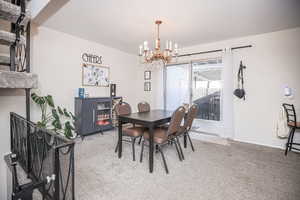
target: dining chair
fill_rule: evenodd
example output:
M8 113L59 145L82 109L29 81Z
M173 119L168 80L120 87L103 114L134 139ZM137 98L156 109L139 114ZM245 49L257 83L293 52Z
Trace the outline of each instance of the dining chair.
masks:
M150 110L150 104L144 101L139 103L138 104L138 111L141 112L149 112Z
M192 141L190 137L189 132L192 126L193 122L197 115L198 111L198 106L195 104L193 104L188 110L186 117L184 118L184 122L183 126L180 126L179 131L178 130L177 135L178 137L182 136L187 137L190 143L192 151L194 152L195 151L194 148ZM182 154L183 158L184 158L183 152ZM186 145L183 146L186 147Z
M143 101L139 103L138 104L137 108L138 106L138 112L142 113L145 112L149 112L151 108L150 109L150 104L148 102L144 101ZM142 137L141 136L138 142L139 146L141 143Z
M131 124L125 124L126 126L122 128L122 132L123 136L130 138L130 140L124 139L121 140L125 142L130 142L132 146L132 149L133 161L135 161L135 143L136 139L142 136L144 131L144 129L143 127L139 127ZM120 115L126 115L131 114L131 108L129 104L123 101L115 106L115 110L117 117ZM119 140L115 149L115 152L119 151L118 150L119 144Z
M156 148L161 154L166 173L168 174L169 173L167 165L164 154L161 147L171 142L175 143L175 145L179 158L180 161L182 161L181 152L182 151L179 142L178 144L178 139L175 134L179 131L180 125L183 119L185 114L185 110L183 106L180 106L180 107L176 109L174 113L172 115L169 127L167 129L159 127L155 128L153 134L154 145ZM142 143L140 158L140 162L142 162L145 143L145 141L149 141L150 137L149 132L147 129L144 133L144 139Z
M284 103L283 105L287 118L287 124L290 129L290 130L287 143L286 144L285 155L287 155L288 151L291 151L292 149L300 151L300 149L293 147L293 145L300 145L300 143L295 143L293 142L294 138L294 134L296 129L300 129L300 122L297 121L297 118L294 105L292 104L288 104Z

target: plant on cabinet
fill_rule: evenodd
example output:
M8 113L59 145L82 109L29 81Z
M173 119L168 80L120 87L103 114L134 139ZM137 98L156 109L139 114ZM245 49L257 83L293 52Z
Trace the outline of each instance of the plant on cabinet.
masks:
M65 108L61 108L60 106L55 106L52 95L42 96L40 96L35 93L32 93L31 96L32 100L40 107L41 111L41 120L36 123L39 128L43 128L52 130L59 134L64 136L70 139L70 138L74 138L76 135L74 126L75 120L75 116Z

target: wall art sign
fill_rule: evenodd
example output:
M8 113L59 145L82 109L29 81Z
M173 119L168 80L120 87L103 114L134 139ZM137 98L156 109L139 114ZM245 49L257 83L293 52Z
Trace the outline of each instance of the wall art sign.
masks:
M102 56L95 55L93 54L83 53L82 56L82 60L85 62L96 64L102 64Z
M82 85L85 86L91 86L108 87L109 85L109 67L101 66L90 64L83 63L82 68Z

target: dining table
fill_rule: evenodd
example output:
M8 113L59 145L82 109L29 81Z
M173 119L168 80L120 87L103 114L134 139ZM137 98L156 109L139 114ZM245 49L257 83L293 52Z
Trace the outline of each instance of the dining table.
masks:
M123 124L130 123L134 124L141 125L146 128L148 128L149 136L149 172L152 173L153 171L153 167L154 161L153 157L154 153L154 128L167 123L170 122L171 118L173 112L171 111L160 109L154 109L156 110L151 110L147 112L141 112L133 113L126 115L119 115L118 120L118 142L119 146L118 151L118 157L121 158L122 156L122 136L123 138L122 130Z

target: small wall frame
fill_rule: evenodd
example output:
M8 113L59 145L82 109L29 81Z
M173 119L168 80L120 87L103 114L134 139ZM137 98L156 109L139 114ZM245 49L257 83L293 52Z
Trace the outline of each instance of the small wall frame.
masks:
M144 80L151 80L151 71L144 71Z
M147 81L148 82L144 82L144 91L151 91L151 82Z

